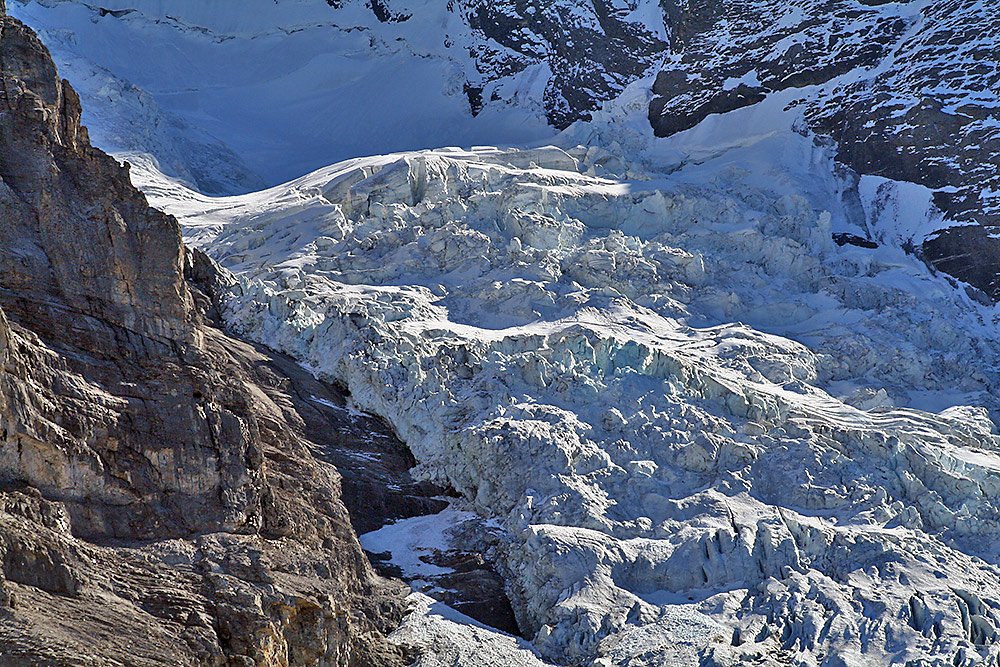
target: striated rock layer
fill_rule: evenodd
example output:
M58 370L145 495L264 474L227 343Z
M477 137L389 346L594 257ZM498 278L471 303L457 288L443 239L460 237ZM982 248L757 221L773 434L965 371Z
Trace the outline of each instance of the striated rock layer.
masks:
M33 32L7 15L0 5L0 401L0 665L395 665L405 657L383 638L401 616L401 587L376 578L359 546L340 495L338 470L313 456L325 443L317 441L295 384L273 356L224 335L202 316L212 303L185 275L206 289L221 278L208 260L185 251L176 220L152 208L128 180L128 168L89 145L78 98Z

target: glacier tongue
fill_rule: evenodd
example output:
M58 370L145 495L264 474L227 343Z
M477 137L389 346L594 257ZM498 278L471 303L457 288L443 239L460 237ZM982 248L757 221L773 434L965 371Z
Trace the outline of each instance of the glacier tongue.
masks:
M1000 484L996 311L977 304L899 249L837 246L830 235L849 218L832 190L826 212L814 203L731 163L707 179L647 172L599 148L480 149L415 152L347 161L262 193L213 200L152 173L140 173L150 200L180 217L188 241L206 250L239 278L223 309L234 330L298 357L318 374L347 384L359 406L387 417L414 452L422 476L454 486L482 516L497 518L507 533L502 562L520 625L547 659L597 665L730 664L874 665L923 659L929 664L967 664L999 654L1000 576L996 567Z

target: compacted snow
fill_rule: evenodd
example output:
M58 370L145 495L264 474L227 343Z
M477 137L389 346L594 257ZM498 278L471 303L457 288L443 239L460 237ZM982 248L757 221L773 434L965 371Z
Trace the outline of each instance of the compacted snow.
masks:
M418 474L458 489L467 507L504 528L499 558L522 629L545 660L598 665L719 664L881 664L920 659L954 665L993 655L1000 614L1000 574L995 566L1000 484L996 311L980 305L897 247L837 246L834 232L894 240L932 213L902 183L880 188L838 176L826 153L795 133L772 130L738 142L692 149L698 130L630 159L597 147L572 147L581 132L613 132L588 125L570 130L562 148L435 150L350 160L273 189L240 197L209 199L149 170L137 172L151 201L180 216L188 241L208 252L238 277L223 309L234 330L294 355L322 376L347 384L358 405L388 418L419 460ZM905 222L888 214L894 205L911 214ZM437 619L435 633L463 627Z

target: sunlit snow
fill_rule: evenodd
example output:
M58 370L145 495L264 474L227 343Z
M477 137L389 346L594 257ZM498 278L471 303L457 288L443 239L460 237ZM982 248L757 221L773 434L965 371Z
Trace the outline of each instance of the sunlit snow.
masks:
M412 116L395 87L438 85L449 63L422 41L418 23L346 32L337 49L292 65L267 54L270 40L295 40L307 54L316 34L312 15L273 14L265 1L246 13L219 12L194 1L177 3L186 25L184 46L197 66L173 80L144 69L177 45L154 36L132 74L175 117L195 119L238 148L254 171L282 177L343 157L351 158L274 188L236 197L210 198L163 174L148 157L134 156L132 175L152 202L179 217L187 242L204 250L236 276L221 310L233 330L296 357L320 376L347 385L356 407L387 418L418 459L417 475L452 486L464 497L451 512L474 513L502 528L500 562L519 623L532 645L483 627L416 593L413 613L395 638L422 647L421 665L536 665L541 659L590 665L747 664L841 665L968 664L996 657L1000 613L999 313L908 254L939 221L926 188L848 172L810 137L791 102L803 89L774 94L755 106L716 116L667 140L654 140L647 118L651 80L638 81L587 122L554 137L525 108L499 118L472 118L452 89ZM402 521L361 539L420 576L420 536L443 533L446 516ZM366 58L362 85L319 77L335 60ZM224 35L258 35L261 47L230 54L233 69L198 49L226 50ZM111 86L105 120L132 113L147 99ZM231 129L220 126L235 101L285 94L288 108L233 110ZM275 129L322 139L299 153L273 142ZM47 4L18 9L43 22L50 11L84 11ZM76 54L86 49L53 29L46 37ZM833 234L851 234L879 247L838 246ZM249 62L260 62L270 77L239 81ZM545 72L519 78L529 102ZM128 140L167 148L176 145L157 135ZM144 20L141 11L122 24L122 48L129 48L128 25ZM93 70L91 95L112 80ZM522 143L522 149L471 146L476 143ZM366 157L353 156L427 146L437 148ZM632 10L654 24L649 4ZM116 45L94 44L93 60ZM228 83L212 96L213 76ZM199 95L182 90L198 78Z

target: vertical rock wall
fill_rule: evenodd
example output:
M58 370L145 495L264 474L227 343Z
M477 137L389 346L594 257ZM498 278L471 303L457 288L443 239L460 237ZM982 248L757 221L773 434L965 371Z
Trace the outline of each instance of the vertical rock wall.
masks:
M0 1L0 571L0 665L68 664L335 665L399 664L402 656L383 639L400 616L400 590L375 577L360 548L341 500L338 471L314 458L286 386L265 372L268 356L206 325L184 274L190 262L175 219L152 208L129 181L128 168L89 145L77 97L32 31L3 13Z

